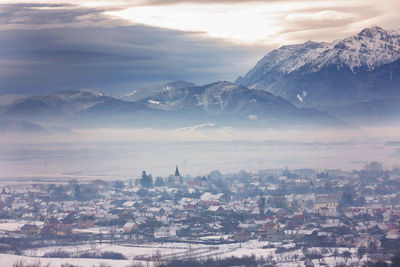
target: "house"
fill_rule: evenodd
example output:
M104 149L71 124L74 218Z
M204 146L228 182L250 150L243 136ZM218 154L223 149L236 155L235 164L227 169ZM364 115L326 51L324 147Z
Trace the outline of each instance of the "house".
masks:
M278 242L284 239L284 232L280 230L280 225L271 221L268 222L261 225L258 229L258 240L265 240Z
M170 237L170 227L164 226L157 228L154 230L154 238L158 239L161 238L166 238Z
M80 220L78 222L78 227L83 228L91 228L95 226L95 223L93 219L89 218L80 218Z
M61 223L64 225L68 225L68 227L72 227L73 224L77 221L76 217L72 214L69 214L61 220Z
M41 235L44 236L52 236L57 234L57 230L58 226L59 223L57 219L51 216L42 228L40 232Z
M321 214L332 213L336 212L337 206L338 208L339 202L337 196L331 195L319 195L321 196L317 196L314 205L314 211Z
M211 202L216 202L220 201L220 200L224 194L225 193L221 193L213 194L209 192L205 192L207 193L202 194L200 197L201 200Z
M400 235L399 232L391 232L389 231L386 235L386 239L393 239L395 240L400 239Z
M72 231L72 225L70 224L60 224L57 229L57 235L60 236L67 236L71 235Z
M217 213L224 212L224 210L222 206L210 206L208 209L208 211L215 212L219 212Z
M21 230L21 233L29 235L40 234L40 229L37 225L29 223L25 224L25 225L21 227L20 232Z
M381 245L381 243L379 240L372 236L366 236L364 237L360 237L355 239L354 242L355 246L359 248L369 248L373 243L378 249Z
M125 207L130 208L128 207L133 207L135 204L135 202L133 201L127 201L123 203L122 206Z
M187 181L186 183L188 187L195 188L200 187L200 183L196 181Z
M147 210L154 215L165 215L165 212L163 208L155 207L151 207Z
M21 199L17 199L19 200L15 200L12 204L12 209L17 210L22 208L23 209L28 207L28 203L25 200Z
M138 225L136 223L132 222L127 222L123 227L123 229L125 233L129 233L138 228Z
M247 240L251 239L251 233L247 230L243 229L238 231L234 234L234 239L237 241L242 242L249 241Z

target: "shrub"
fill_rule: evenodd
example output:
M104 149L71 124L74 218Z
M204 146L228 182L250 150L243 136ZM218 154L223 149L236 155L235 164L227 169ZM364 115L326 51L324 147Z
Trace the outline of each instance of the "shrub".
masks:
M44 254L44 257L53 258L71 258L71 254L69 252L61 250L59 250L50 252Z
M13 263L13 267L50 267L50 264L45 265L40 262L41 261L32 262L28 263L30 262L25 262L25 261L21 259L22 260L19 260Z
M83 253L78 256L80 258L92 258L107 259L122 260L127 258L122 254L117 252L106 251L99 254L95 253L91 253L89 252Z
M223 259L218 259L196 260L187 259L181 260L173 260L168 262L163 266L168 267L185 267L189 266L194 267L217 267L240 266L268 266L267 260L263 259L258 259L254 256L232 257L227 258Z
M122 259L126 259L126 258L123 254L116 252L106 252L108 251L101 253L100 258L107 259L118 259L118 260Z

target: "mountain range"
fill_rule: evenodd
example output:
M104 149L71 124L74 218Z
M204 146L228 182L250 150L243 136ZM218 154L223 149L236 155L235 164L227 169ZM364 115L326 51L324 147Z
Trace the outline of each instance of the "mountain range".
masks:
M184 81L176 81L149 85L136 88L129 93L121 96L114 97L94 89L70 90L54 92L49 94L29 96L11 95L0 97L0 121L4 127L11 125L18 129L24 128L37 131L43 127L54 125L65 127L157 127L175 128L207 123L222 127L347 127L351 125L360 126L368 124L387 124L400 123L400 35L399 31L388 31L376 26L362 31L356 35L329 43L308 41L302 44L283 46L268 53L243 77L239 77L235 83L222 81L200 86Z
M218 126L255 127L308 126L322 125L329 126L346 126L343 122L328 114L317 110L297 107L286 100L264 91L254 90L229 82L218 82L207 85L199 86L192 84L188 87L157 91L151 96L134 101L129 101L108 96L97 90L89 89L61 91L48 94L21 98L8 105L2 107L1 117L10 120L27 121L41 125L53 125L73 127L129 127L133 126L163 128L176 128L205 123L214 123Z
M385 30L377 26L362 30L356 35L329 43L309 41L301 44L283 46L268 53L243 77L239 77L236 82L251 89L264 90L284 98L299 106L325 109L327 107L349 105L355 103L399 96L400 68L400 32Z

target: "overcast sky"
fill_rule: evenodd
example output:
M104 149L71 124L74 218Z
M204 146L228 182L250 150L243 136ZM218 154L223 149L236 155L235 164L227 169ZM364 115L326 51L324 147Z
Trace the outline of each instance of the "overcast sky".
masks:
M24 94L35 94L65 89L96 88L112 94L127 92L142 84L181 79L201 84L221 80L235 80L238 75L243 75L267 52L282 45L303 42L308 40L329 41L354 34L366 27L378 25L388 29L399 29L400 4L398 0L330 0L312 1L276 0L258 1L212 0L143 0L129 1L119 0L111 1L99 0L87 1L63 0L41 1L0 1L0 95L9 93Z

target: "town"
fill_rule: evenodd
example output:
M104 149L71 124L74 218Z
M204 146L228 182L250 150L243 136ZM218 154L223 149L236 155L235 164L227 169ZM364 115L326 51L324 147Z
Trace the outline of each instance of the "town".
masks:
M87 266L78 260L93 259L105 262L103 266L182 266L192 261L235 259L242 265L250 266L387 266L399 264L400 224L400 168L395 166L385 170L380 162L369 162L361 170L343 171L339 169L325 170L301 169L271 169L250 173L243 171L233 174L222 174L218 171L213 171L206 176L182 175L178 165L169 177L154 177L145 170L136 178L93 180L64 179L58 182L41 179L24 183L3 182L0 187L0 258L3 263L8 259L10 266L24 266L22 262L34 259L53 263L58 262L60 266Z

